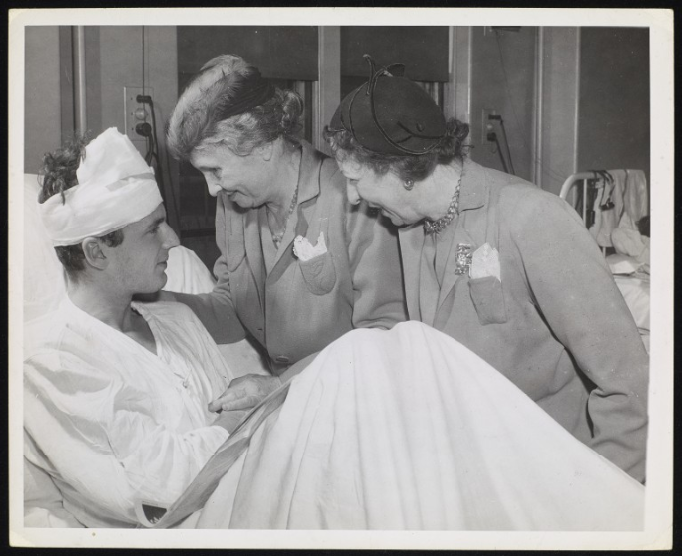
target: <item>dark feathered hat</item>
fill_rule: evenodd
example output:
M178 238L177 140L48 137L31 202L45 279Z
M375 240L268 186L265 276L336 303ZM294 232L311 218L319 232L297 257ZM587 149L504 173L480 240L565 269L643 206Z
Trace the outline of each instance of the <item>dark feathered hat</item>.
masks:
M375 70L375 64L369 55L364 55L370 66L370 79L346 96L337 109L329 125L329 131L348 130L361 145L371 152L395 155L417 155L429 153L439 145L446 132L446 123L442 111L427 92L414 82L403 76L404 64L394 64Z

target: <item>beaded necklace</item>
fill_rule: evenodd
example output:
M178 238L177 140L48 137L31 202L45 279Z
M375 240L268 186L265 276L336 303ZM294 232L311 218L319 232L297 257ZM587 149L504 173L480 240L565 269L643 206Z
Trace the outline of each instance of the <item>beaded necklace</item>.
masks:
M459 196L464 169L462 167L457 183L454 194L445 215L436 221L425 220L423 224L425 235L437 234L446 228L459 214Z
M289 208L285 221L283 226L279 232L275 233L271 231L272 239L276 249L279 249L280 244L287 227L288 220L297 204L298 187L298 183L297 183Z

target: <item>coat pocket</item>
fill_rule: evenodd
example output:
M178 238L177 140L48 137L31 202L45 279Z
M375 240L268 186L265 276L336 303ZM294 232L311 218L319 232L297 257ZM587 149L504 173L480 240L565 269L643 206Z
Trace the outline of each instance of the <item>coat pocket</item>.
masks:
M480 324L485 325L494 323L499 324L507 322L507 315L501 282L494 276L487 276L482 278L470 279L469 281L470 295L479 319Z
M336 282L336 274L332 256L329 251L305 261L299 260L299 264L304 280L309 291L315 295L323 295L329 293L333 288Z

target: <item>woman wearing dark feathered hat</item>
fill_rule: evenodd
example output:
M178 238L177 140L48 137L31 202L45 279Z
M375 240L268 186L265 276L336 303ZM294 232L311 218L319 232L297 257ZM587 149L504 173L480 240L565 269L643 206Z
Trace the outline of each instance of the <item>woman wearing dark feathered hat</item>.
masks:
M507 377L572 434L642 482L645 477L645 453L647 430L648 357L631 315L594 240L575 213L563 200L517 177L480 166L465 155L468 125L453 118L446 121L440 108L420 86L404 77L401 64L376 69L368 56L371 78L344 98L324 133L347 180L348 197L353 204L363 200L380 209L399 229L409 316L453 336Z

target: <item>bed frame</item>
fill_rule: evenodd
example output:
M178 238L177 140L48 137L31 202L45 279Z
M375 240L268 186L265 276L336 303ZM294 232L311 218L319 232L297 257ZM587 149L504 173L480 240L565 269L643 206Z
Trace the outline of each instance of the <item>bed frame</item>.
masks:
M608 171L604 170L591 171L576 173L568 177L563 184L559 194L560 197L570 203L581 215L587 227L591 226L593 221L590 221L590 215L596 196L604 189L605 185L610 178Z
M563 184L558 196L572 205L581 216L586 227L589 228L594 224L594 210L595 200L602 192L610 177L608 171L602 170L581 172L570 175ZM606 247L601 247L603 253L606 254Z

